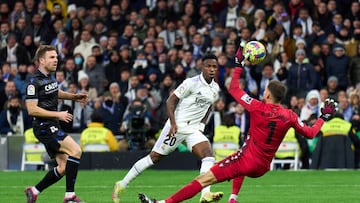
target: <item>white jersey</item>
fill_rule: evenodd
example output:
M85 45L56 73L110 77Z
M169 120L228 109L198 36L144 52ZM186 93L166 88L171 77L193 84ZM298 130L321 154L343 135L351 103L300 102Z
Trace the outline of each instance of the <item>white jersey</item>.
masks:
M179 99L179 101L174 112L175 116L175 120L178 128L178 132L183 133L191 133L194 129L198 130L200 122L206 114L209 108L218 98L220 89L218 84L213 80L209 85L205 80L202 74L189 78L183 81L183 83L178 86L174 92L174 93Z

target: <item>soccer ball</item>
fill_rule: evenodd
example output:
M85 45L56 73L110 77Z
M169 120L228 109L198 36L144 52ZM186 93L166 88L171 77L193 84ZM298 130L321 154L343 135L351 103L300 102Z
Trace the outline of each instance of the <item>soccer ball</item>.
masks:
M250 41L246 43L244 48L243 50L243 54L246 59L252 64L254 65L259 63L263 61L266 55L266 50L265 46L261 43L257 41Z

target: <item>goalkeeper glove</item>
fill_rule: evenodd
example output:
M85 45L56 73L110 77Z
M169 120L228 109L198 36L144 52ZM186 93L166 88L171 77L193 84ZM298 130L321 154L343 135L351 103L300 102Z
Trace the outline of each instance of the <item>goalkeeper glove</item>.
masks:
M330 120L333 116L333 115L336 111L337 107L337 104L333 99L327 98L323 104L321 108L321 113L320 118L326 121Z
M243 56L243 49L245 45L245 42L241 42L235 56L235 62L236 66L240 67L244 65L244 60L247 58Z

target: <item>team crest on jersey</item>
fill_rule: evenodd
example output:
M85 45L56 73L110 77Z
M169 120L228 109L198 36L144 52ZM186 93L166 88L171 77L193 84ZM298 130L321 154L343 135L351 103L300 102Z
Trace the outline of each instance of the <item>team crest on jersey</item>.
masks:
M27 95L33 96L34 94L35 96L35 86L30 84L29 86L28 84L27 91Z
M183 86L182 85L179 89L179 93L182 94L185 92L185 87Z
M251 97L247 94L246 94L242 96L241 99L241 101L242 99L245 103L250 104L253 99L252 97Z

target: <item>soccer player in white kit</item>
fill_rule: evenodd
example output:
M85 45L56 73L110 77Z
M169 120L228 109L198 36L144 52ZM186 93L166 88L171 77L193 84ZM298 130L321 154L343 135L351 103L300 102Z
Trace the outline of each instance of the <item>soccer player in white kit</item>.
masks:
M208 116L212 109L212 104L217 100L220 89L214 78L216 76L218 65L217 57L212 54L203 56L202 72L198 75L183 81L169 97L167 100L167 109L169 118L164 126L158 139L151 152L146 156L135 163L122 180L116 182L113 191L112 198L115 203L119 203L121 194L130 182L133 180L145 170L160 161L164 156L168 155L176 149L180 143L185 142L189 150L201 160L200 174L204 173L210 169L215 162L212 149L209 141L203 133ZM205 203L218 201L223 197L223 192L210 192L210 187L207 187L202 190L202 194L200 199L200 203Z

